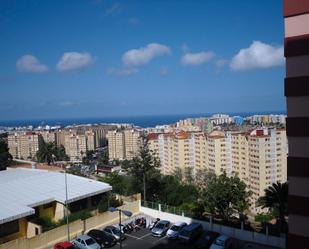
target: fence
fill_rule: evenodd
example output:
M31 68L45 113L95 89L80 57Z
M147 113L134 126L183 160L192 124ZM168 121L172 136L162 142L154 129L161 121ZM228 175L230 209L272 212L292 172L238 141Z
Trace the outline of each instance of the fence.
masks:
M43 233L34 237L29 239L25 238L22 238L5 243L0 245L0 249L42 249L50 247L58 242L67 240L67 226L65 225L60 227L59 227ZM73 222L69 224L70 230L70 235L71 239L76 237L92 229L112 224L118 222L119 215L118 212L105 212L89 218L85 220L78 220ZM140 210L140 201L138 200L133 202L128 202L124 205L118 208L131 211L134 215L139 214ZM122 217L124 220L128 217Z
M236 228L213 223L211 222L199 220L193 218L187 217L182 212L182 215L179 215L172 213L163 212L160 206L156 209L149 208L148 201L147 203L147 207L142 206L140 210L144 214L152 217L157 218L168 220L173 223L178 221L182 221L188 223L197 222L201 223L206 230L211 230L242 240L262 244L270 246L273 246L285 249L285 241L286 241L285 237L277 237L263 234Z

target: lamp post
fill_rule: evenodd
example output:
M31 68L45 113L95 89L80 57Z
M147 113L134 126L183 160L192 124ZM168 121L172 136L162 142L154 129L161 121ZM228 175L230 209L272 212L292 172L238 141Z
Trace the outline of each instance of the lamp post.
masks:
M119 216L119 221L120 237L120 242L119 240L120 249L122 249L122 241L121 234L122 236L122 231L121 226L122 228L121 221L121 213L122 213L127 216L130 217L132 216L132 212L128 211L129 210L124 210L118 209L114 207L110 207L109 206L108 211L113 212L117 212L118 210Z
M69 221L69 217L68 202L68 192L67 183L67 179L66 166L65 169L65 191L66 199L65 203L66 209L66 217L67 229L68 243L70 240L70 234Z

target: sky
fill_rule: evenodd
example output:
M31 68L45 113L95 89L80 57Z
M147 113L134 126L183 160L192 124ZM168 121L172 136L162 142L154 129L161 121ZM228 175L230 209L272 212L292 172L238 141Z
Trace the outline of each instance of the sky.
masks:
M285 100L283 90L283 81L285 73L283 50L283 33L282 0L254 0L195 0L118 1L106 0L44 0L1 0L0 5L0 120L55 118L114 117L125 116L208 113L221 112L272 112L285 111Z

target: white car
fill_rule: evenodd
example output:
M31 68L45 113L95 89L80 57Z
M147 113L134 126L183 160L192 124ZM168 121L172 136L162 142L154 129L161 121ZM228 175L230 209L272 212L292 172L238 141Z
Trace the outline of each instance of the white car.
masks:
M187 226L187 223L179 221L177 222L170 227L166 234L168 238L173 239L177 239L179 234L179 233L183 227Z
M101 249L101 247L94 239L87 235L82 235L76 238L76 239L72 241L72 245L73 244L79 248L82 249Z
M218 237L213 243L210 248L211 249L231 249L233 245L232 246L233 242L232 244L232 238L228 236L224 235L222 235Z

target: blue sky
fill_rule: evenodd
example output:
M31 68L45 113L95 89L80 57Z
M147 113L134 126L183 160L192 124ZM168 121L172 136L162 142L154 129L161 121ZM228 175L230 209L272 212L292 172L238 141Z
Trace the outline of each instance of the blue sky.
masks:
M50 0L42 1L27 0L23 1L1 0L0 5L0 31L1 35L0 50L0 120L24 119L122 116L195 113L284 111L283 80L285 74L283 52L283 22L281 1L258 0L254 1L232 0L178 1L174 0L166 1L111 1L107 0L71 1Z

